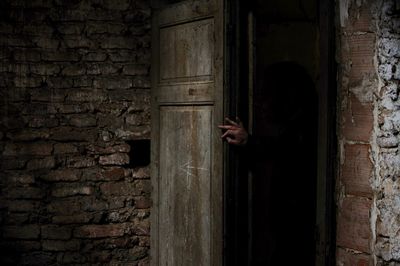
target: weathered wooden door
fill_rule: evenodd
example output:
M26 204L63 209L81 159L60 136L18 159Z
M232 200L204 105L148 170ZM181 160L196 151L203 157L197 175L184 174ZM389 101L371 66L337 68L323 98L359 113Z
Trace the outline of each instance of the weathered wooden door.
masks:
M156 10L153 15L152 36L152 160L153 200L151 231L151 265L190 266L222 265L223 212L222 205L223 200L222 173L222 144L217 126L223 119L223 0L184 1Z

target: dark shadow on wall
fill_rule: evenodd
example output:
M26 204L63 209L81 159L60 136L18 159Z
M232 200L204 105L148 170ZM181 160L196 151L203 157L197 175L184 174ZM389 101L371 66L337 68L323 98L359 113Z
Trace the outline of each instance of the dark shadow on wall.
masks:
M142 139L144 140L137 140L127 141L127 143L131 148L129 154L130 162L128 166L130 168L140 167L147 166L150 164L150 140L146 139Z

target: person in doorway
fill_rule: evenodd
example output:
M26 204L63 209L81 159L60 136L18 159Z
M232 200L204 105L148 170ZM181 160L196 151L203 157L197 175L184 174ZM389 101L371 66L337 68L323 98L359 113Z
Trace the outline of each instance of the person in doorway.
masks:
M316 187L317 153L317 98L312 80L304 68L295 63L285 62L272 65L266 69L263 82L263 90L256 95L263 103L256 107L254 119L254 135L249 134L238 117L234 120L229 118L225 118L226 123L218 126L223 131L221 138L231 145L244 148L242 150L251 163L249 170L253 172L253 201L257 206L253 207L253 238L252 265L298 265L314 265L315 251Z

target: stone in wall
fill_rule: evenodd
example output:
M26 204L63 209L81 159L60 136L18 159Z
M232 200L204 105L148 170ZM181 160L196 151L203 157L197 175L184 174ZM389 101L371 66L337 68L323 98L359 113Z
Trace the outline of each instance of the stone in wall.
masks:
M392 1L386 0L381 2L377 9L378 23L379 33L378 31L377 52L378 73L380 78L379 97L377 101L378 117L378 123L376 131L377 136L378 152L379 181L377 185L378 193L376 202L377 208L377 242L375 246L378 258L378 265L396 265L400 263L400 194L400 151L399 147L400 139L400 107L399 92L400 88L399 84L400 80L398 73L400 66L400 33L399 29L400 13L400 7L396 1Z

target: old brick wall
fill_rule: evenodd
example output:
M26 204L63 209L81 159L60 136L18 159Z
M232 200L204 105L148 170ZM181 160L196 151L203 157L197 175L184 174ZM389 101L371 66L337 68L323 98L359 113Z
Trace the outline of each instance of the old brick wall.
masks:
M339 97L338 102L340 158L339 176L337 184L337 265L398 265L400 261L400 214L399 209L400 181L399 128L400 122L399 85L400 29L399 8L394 0L370 1L338 1L337 8L337 48Z
M150 0L5 0L0 2L0 74L1 108L0 135L1 177L0 181L1 265L41 265L70 264L147 265L149 244L150 181L148 168L150 107L149 99L150 35Z

